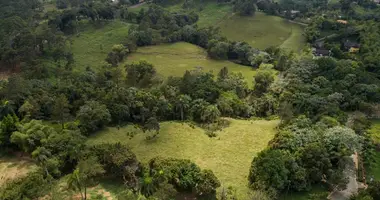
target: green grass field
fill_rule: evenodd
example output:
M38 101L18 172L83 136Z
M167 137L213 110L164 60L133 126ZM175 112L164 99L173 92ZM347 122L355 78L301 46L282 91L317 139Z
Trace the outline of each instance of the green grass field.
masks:
M271 16L260 12L256 12L254 16L244 16L234 15L222 21L219 25L222 34L230 40L241 41L247 42L255 48L264 49L271 46L279 46L296 51L299 51L305 43L302 33L303 32L302 28L298 25L287 22L285 19L275 16Z
M380 182L380 151L376 151L373 158L374 160L375 161L371 164L371 168L369 169L367 169L367 177L371 178L372 176L375 180L379 180ZM370 136L375 145L380 145L380 120L372 120L372 125L369 131Z
M227 4L218 4L214 1L210 2L206 2L202 5L202 9L198 9L199 21L198 19L197 25L200 27L204 27L213 26L217 25L227 18L232 15L232 9L231 5Z
M113 143L120 142L128 145L137 156L140 161L147 162L152 158L158 156L189 159L195 162L203 169L211 169L219 179L224 187L232 186L236 188L239 196L244 200L249 190L247 186L248 181L247 178L249 172L250 164L254 156L266 147L268 142L275 135L275 127L279 124L277 120L270 121L260 120L256 121L250 120L241 120L229 119L231 122L230 126L217 133L217 137L209 138L203 129L196 127L193 128L186 123L174 122L165 122L161 123L160 135L155 139L148 142L145 138L145 134L140 131L135 129L132 125L124 127L119 130L111 127L95 135L88 140L88 144L91 145L102 143ZM130 140L127 133L131 131L136 131L137 135Z
M144 47L138 48L137 52L133 53L129 55L125 63L129 63L136 62L141 60L145 60L151 63L153 63L158 73L165 77L172 76L183 76L186 70L193 70L199 67L205 72L212 71L215 75L224 67L228 67L229 71L232 72L241 73L246 79L249 85L252 85L253 76L256 74L252 67L244 66L228 61L220 61L211 59L207 57L207 52L203 49L195 45L183 42L178 43L170 44L166 44L154 46Z
M96 68L100 67L105 60L113 45L122 43L128 36L129 24L123 22L118 20L107 22L104 24L93 24L87 21L83 22L80 25L81 29L77 35L72 36L72 46L71 46L75 61L75 70L82 70L89 66Z

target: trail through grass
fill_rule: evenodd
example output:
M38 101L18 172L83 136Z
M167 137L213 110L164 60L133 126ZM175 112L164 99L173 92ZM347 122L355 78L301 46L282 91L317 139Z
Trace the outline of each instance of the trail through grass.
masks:
M72 46L71 46L75 61L75 70L82 70L89 66L95 69L99 68L105 60L108 54L111 50L113 45L122 43L128 37L129 24L118 20L106 22L103 24L94 24L87 21L80 24L81 29L77 35L72 36Z
M182 77L186 70L192 70L201 69L206 72L211 71L216 75L223 67L227 67L230 72L241 73L246 79L249 85L252 85L253 77L255 74L255 70L251 67L241 65L228 61L221 61L208 58L205 50L198 46L183 42L159 45L138 48L137 52L133 53L129 55L125 64L135 62L142 60L146 60L154 65L158 73L165 77L172 76L177 76Z
M268 143L273 137L275 133L275 129L279 121L275 120L271 121L259 120L258 121L229 119L231 122L230 126L217 133L217 137L213 138L208 137L203 129L191 126L187 123L173 122L162 122L159 137L151 141L145 139L146 135L140 131L135 129L132 125L124 127L119 130L115 128L109 128L95 135L88 140L88 144L92 145L102 143L115 143L120 142L128 145L137 156L140 161L147 162L152 158L158 156L189 159L195 162L203 169L211 169L219 179L224 187L232 186L237 189L238 194L242 199L246 199L249 190L247 186L248 182L247 178L249 173L250 164L254 156L266 147ZM136 136L130 139L127 133L133 131L138 132Z

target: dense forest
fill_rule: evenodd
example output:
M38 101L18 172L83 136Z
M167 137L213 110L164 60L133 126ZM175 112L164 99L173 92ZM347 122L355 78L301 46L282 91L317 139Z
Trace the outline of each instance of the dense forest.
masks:
M380 200L380 182L367 180L364 171L371 166L378 148L368 133L371 123L370 119L378 117L378 103L380 99L380 46L378 40L380 25L379 6L372 0L342 0L332 4L325 0L285 0L277 1L265 0L257 1L253 0L217 1L217 3L231 5L234 13L244 16L254 16L257 11L307 24L304 34L308 44L301 52L294 52L278 47L270 47L262 51L244 41L233 41L223 36L216 26L201 27L196 24L200 17L197 11L202 2L188 0L184 2L161 0L149 1L149 7L134 13L129 8L142 2L125 0L116 1L98 0L54 0L55 10L46 10L45 6L53 3L37 0L0 0L0 69L6 76L0 83L0 140L1 154L10 156L19 153L33 160L37 169L27 175L10 181L0 186L0 199L8 200L27 199L71 199L74 195L78 199L89 199L87 190L104 178L119 183L125 188L116 197L121 200L138 199L177 199L184 193L195 199L237 200L233 189L225 187L212 170L202 168L191 159L154 157L147 163L140 161L131 148L122 143L111 144L87 145L86 140L108 127L134 126L146 135L146 141L153 141L160 137L161 122L178 121L202 128L210 138L217 138L219 131L229 126L228 118L280 120L274 137L263 151L252 157L250 170L246 172L246 183L252 192L249 199L256 200L279 199L282 194L290 192L310 192L315 185L325 185L328 191L345 190L348 180L345 171L352 161L351 156L356 154L360 166L357 179L366 184L366 188L353 195L352 200ZM255 69L256 73L249 81L240 73L234 73L224 66L217 74L196 69L187 71L180 76L160 77L154 62L142 61L124 64L141 47L186 41L205 50L208 57L214 60L225 60ZM118 19L131 25L121 44L114 44L99 70L90 65L84 70L76 69L75 60L71 47L71 39L79 34L83 23L100 24ZM350 52L355 46L346 46L349 40L360 44L360 51ZM180 11L172 11L164 6L182 3ZM309 196L310 200L326 199L327 194ZM319 56L313 50L327 50L330 56ZM132 139L137 133L132 131L127 133ZM64 176L66 181L64 188L61 181Z

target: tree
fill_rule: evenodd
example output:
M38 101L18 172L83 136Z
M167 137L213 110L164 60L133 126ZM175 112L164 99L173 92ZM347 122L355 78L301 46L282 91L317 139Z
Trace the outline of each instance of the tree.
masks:
M64 94L60 94L55 100L55 102L53 106L52 114L52 118L56 120L61 124L63 130L64 127L64 124L68 119L70 115L69 104L69 103L65 95Z
M80 161L77 166L73 173L69 175L67 180L67 184L69 188L75 191L79 191L81 195L81 200L86 200L87 198L87 187L94 183L96 179L97 178L101 175L105 173L103 167L98 161L96 157L90 157L88 158Z
M10 139L12 133L17 130L17 128L19 121L18 117L14 114L12 115L8 114L8 115L3 118L3 119L0 123L0 146L3 147L7 147L11 144Z
M238 12L240 15L245 16L249 16L253 15L256 11L255 1L253 0L237 0L235 3L234 7L234 11Z
M202 111L201 116L201 118L200 118L202 122L210 123L214 122L218 120L221 114L217 107L218 106L213 105L209 105Z
M57 0L56 3L56 7L59 9L66 9L68 6L68 1L66 0Z
M129 53L128 49L123 45L121 44L117 44L119 45L114 45L112 48L112 50L108 55L106 59L107 62L111 64L112 64L112 66L116 67L119 63L123 61L125 56Z
M209 53L210 57L217 59L221 59L223 60L228 58L229 43L225 42L214 41L210 41L209 44L208 51L208 55Z
M146 61L141 61L139 62L126 65L127 77L127 83L132 86L136 86L145 87L151 85L153 82L153 78L155 77L156 73L154 66Z
M289 156L285 151L268 149L259 153L258 156L253 159L250 170L249 177L249 182L254 188L259 189L264 189L267 191L275 190L280 191L285 189L288 183L289 179L290 172L287 168L287 163L289 159Z
M12 144L13 143L15 144L23 151L29 153L33 152L37 147L42 146L42 142L47 139L50 135L56 133L54 129L48 126L44 125L41 121L33 120L29 122L19 126L17 131L12 133L10 140Z
M266 70L266 69L264 70L258 70L256 75L254 77L254 91L257 96L260 96L267 92L269 87L272 82L273 84L274 78L273 74L270 70Z
M108 110L104 104L100 104L99 102L95 101L88 101L84 105L80 107L80 109L77 114L77 118L79 121L79 126L81 130L82 133L89 134L92 132L100 129L105 125L111 120L111 116Z
M216 188L220 187L221 184L217 178L211 170L203 170L200 175L200 179L198 183L195 188L198 195L202 196L206 196L215 194L216 190Z
M191 100L192 100L190 96L186 95L179 95L176 100L175 106L177 111L178 109L180 113L180 120L184 121L183 120L187 117L185 115L188 110L190 107Z

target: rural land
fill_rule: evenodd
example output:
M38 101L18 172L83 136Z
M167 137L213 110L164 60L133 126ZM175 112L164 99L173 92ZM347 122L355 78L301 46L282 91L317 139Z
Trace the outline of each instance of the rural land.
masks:
M328 200L380 200L380 0L0 0L0 200Z

